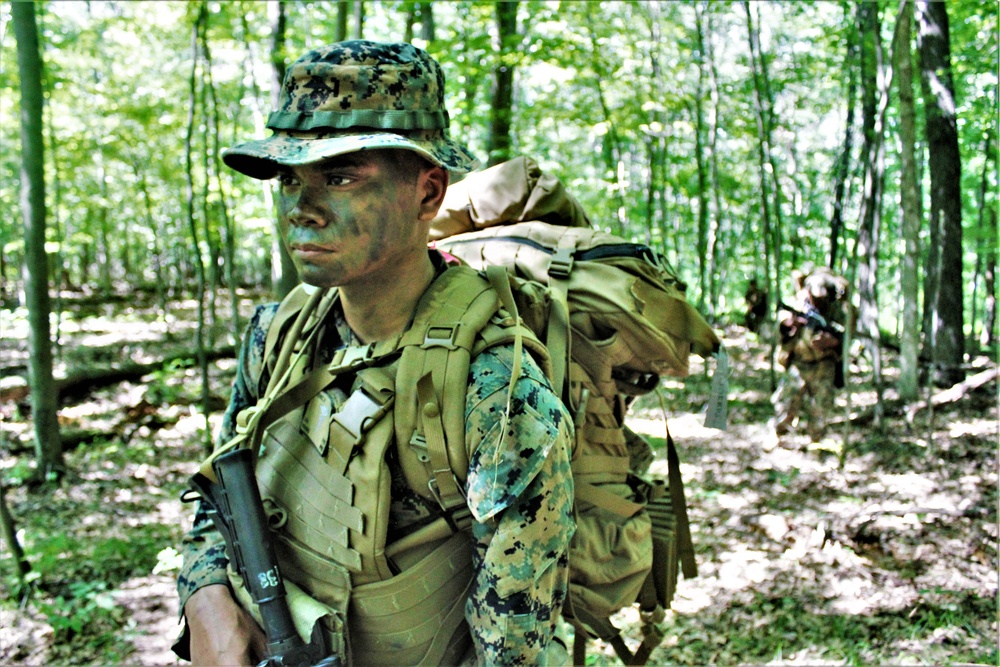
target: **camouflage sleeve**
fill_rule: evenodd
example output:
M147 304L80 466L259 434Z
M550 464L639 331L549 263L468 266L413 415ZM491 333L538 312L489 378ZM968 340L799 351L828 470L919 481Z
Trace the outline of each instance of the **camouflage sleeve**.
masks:
M198 502L191 530L184 537L181 547L183 563L177 579L179 610L182 615L187 599L198 589L211 584L228 584L226 569L228 562L223 538ZM258 307L251 319L243 338L236 374L229 401L216 442L217 447L235 436L235 416L244 408L256 402L259 384L263 373L263 350L267 329L276 311L276 304Z
M568 585L567 549L575 527L572 511L573 492L570 471L572 423L559 397L553 392L536 364L525 354L522 373L516 384L510 420L503 438L500 433L513 357L512 347L503 347L482 353L472 364L466 410L467 440L472 454L466 491L474 517L473 534L475 540L474 579L466 610L481 665L545 665L545 651L554 637Z

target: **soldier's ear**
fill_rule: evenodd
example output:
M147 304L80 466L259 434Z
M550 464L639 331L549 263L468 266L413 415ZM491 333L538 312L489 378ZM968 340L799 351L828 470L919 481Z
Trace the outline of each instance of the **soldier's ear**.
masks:
M437 215L444 198L449 182L449 172L441 166L431 166L421 172L418 182L418 191L421 197L419 219L423 221L430 221Z

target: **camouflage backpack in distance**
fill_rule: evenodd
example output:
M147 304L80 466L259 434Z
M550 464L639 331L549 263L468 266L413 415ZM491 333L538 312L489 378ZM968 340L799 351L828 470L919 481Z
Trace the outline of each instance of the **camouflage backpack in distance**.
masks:
M504 267L509 274L515 306L523 322L547 345L553 364L553 384L576 419L576 438L573 457L577 530L570 547L570 594L564 611L566 619L577 628L573 664L583 664L586 636L598 637L612 644L624 664L643 664L664 636L656 624L672 600L679 569L688 577L697 576L676 449L668 433L668 484L643 478L653 457L648 443L625 427L625 415L632 399L657 387L661 375L686 376L690 351L707 357L721 345L717 336L685 298L684 287L651 249L590 228L583 210L553 177L543 175L531 159L519 158L467 177L449 188L441 213L431 226L435 247L478 269ZM643 619L643 642L633 655L609 617L637 602Z

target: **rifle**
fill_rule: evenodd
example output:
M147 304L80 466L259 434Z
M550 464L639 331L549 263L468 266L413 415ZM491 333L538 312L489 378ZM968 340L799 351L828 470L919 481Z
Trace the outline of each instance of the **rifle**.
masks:
M257 667L339 667L342 663L338 656L330 655L320 624L316 623L310 643L305 643L297 633L286 598L286 592L277 561L255 476L251 450L238 448L218 456L213 462L217 484L198 472L189 481L208 508L209 515L225 539L227 550L254 602L258 607L266 636L268 656Z
M785 310L805 320L810 327L818 331L823 331L831 334L839 339L843 338L845 331L843 326L835 322L828 322L813 306L807 306L806 312L802 312L794 308L782 301L778 305L779 310Z

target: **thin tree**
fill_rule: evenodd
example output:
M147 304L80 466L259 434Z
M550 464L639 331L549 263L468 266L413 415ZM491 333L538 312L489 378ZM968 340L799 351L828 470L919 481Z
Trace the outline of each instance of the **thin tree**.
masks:
M213 61L206 31L201 32L201 45L205 60L205 84L208 94L206 105L210 101L210 112L206 108L206 116L212 121L206 131L211 131L211 151L205 151L206 155L211 155L211 172L214 176L218 197L217 207L222 219L222 229L225 235L224 254L223 258L225 282L228 289L230 305L230 323L228 339L231 344L238 343L241 331L239 321L239 307L236 289L235 266L235 226L229 214L228 198L222 176L221 154L222 150L220 132L221 122L217 95L212 73ZM206 200L209 190L208 170L206 168Z
M51 308L48 262L45 246L46 222L43 120L43 62L40 49L34 3L11 2L11 15L17 46L18 73L20 78L22 155L20 201L24 227L25 263L24 285L30 332L28 343L32 413L37 467L35 474L42 479L58 479L63 473L63 452L57 417L57 389L53 374L52 342L49 319Z
M409 3L409 9L407 13L404 32L404 42L412 42L414 38L414 27L416 23L420 23L420 39L429 44L435 40L435 23L433 13L433 7L431 2L423 1Z
M919 350L919 305L920 221L922 216L916 162L916 131L911 48L913 4L911 0L901 0L893 46L894 69L897 73L900 113L900 146L901 164L900 171L901 235L903 243L901 278L902 309L900 343L900 375L898 383L900 398L906 401L916 400L919 392L918 356Z
M202 379L202 401L205 420L203 432L206 450L211 453L212 447L211 434L208 425L208 401L209 397L208 370L205 337L206 322L205 303L206 277L195 213L195 192L193 154L193 144L195 124L195 111L197 104L197 76L199 61L199 35L204 26L208 16L207 3L203 1L200 5L192 28L191 47L192 62L189 80L189 98L187 122L184 147L186 191L185 198L188 227L191 240L191 254L195 265L197 278L196 297L198 305L197 312L196 344Z
M518 40L517 21L518 1L501 1L495 3L497 29L495 47L498 62L494 70L492 100L490 111L490 130L487 148L488 158L488 167L510 160L512 142L511 129L513 110L514 76Z
M859 60L857 33L853 20L846 34L846 48L844 68L848 77L846 93L846 112L843 147L837 159L835 171L833 211L830 227L830 245L828 267L835 272L843 271L838 265L840 241L843 227L843 212L846 186L850 172L850 161L853 148L855 116L855 101L857 86L857 70L856 64Z
M363 39L365 18L365 8L363 0L355 0L353 5L354 25L354 29L353 38L357 40Z
M156 277L155 292L161 320L165 325L169 334L170 321L168 317L170 305L166 292L164 252L162 239L167 237L163 223L154 218L152 201L146 176L146 170L138 154L132 154L129 160L142 200L146 226L149 230L154 230L152 254L153 269Z
M699 291L697 302L698 309L704 311L706 298L709 292L708 277L708 268L712 260L709 254L713 248L709 243L709 199L708 166L706 156L705 137L707 133L704 105L704 93L706 85L708 64L706 53L706 42L703 13L708 9L699 2L695 4L696 61L698 72L695 93L695 158L697 169L698 193L698 216L696 249L698 261ZM714 314L715 303L711 302L710 309Z
M761 46L759 30L752 21L749 1L745 0L744 6L746 11L750 45L751 67L754 81L755 99L755 107L762 132L759 144L771 176L772 186L774 223L771 227L771 247L774 251L775 277L782 275L783 219L783 202L785 201L779 176L782 172L775 156L773 136L775 130L774 97L770 81L769 69L766 56ZM776 286L774 294L780 298L780 286Z
M591 64L594 74L594 83L603 120L607 129L605 136L605 148L602 152L605 160L605 166L613 180L613 190L615 194L617 230L619 234L624 234L628 226L628 217L624 194L626 189L624 178L624 151L617 124L611 112L603 82L610 80L611 74L605 65L605 60L602 53L591 6L587 4L582 11L585 20L591 48L590 54Z
M760 51L759 42L759 33L754 23L749 0L744 0L743 4L747 21L748 36L750 47L750 64L753 81L754 107L758 133L757 150L761 213L763 232L763 243L762 254L764 262L764 273L768 293L774 296L774 303L780 302L781 298L779 277L780 273L780 263L777 258L780 253L780 246L774 245L775 237L771 216L771 192L772 182L768 175L768 166L771 162L769 145L770 127L765 108L765 95L757 55ZM776 371L774 363L776 342L772 335L770 355L770 383L773 390L777 384ZM777 176L772 168L771 175Z
M23 600L30 594L31 588L28 576L32 569L30 562L27 558L19 538L15 520L7 505L6 498L6 487L0 478L0 532L7 544L14 561L21 595Z
M282 87L286 71L286 31L287 21L285 0L270 5L273 11L271 18L271 47L270 51L271 73L271 106L273 110L278 108ZM276 298L280 300L290 292L298 283L297 270L291 257L281 238L278 226L276 208L272 226L273 239L272 244L272 288ZM270 191L271 183L266 181L263 186ZM274 200L269 191L269 199L274 207ZM342 14L346 17L346 11Z
M350 6L350 0L337 0L336 7L337 6L334 35L334 41L339 42L347 39L348 31L348 23L349 15L351 11ZM273 35L277 31L272 31Z
M951 71L949 27L946 2L917 0L915 6L924 108L930 179L930 235L926 270L924 328L925 355L933 365L933 381L939 386L950 386L962 380L966 374L963 368L965 345L963 331L964 326L962 248L961 163L958 140L955 91Z
M712 113L710 118L709 139L709 151L711 163L711 185L713 196L713 221L709 240L711 260L709 274L711 285L712 304L719 304L719 290L725 279L725 262L720 261L720 250L728 246L723 241L723 230L722 223L725 212L723 205L719 168L718 138L720 134L719 113L721 102L719 86L719 77L713 41L714 32L712 18L711 4L709 2L704 13L706 20L706 58L709 65L710 98Z
M654 231L658 226L662 231L660 241L661 247L666 250L667 235L662 224L662 216L657 216L657 210L664 211L665 207L663 203L666 195L666 143L667 135L663 108L658 105L650 105L648 112L648 129L643 132L645 147L649 164L645 206L645 233L646 245L654 246ZM643 9L641 16L646 19L646 25L649 31L649 44L650 82L653 87L661 85L663 74L658 49L662 42L660 8L657 3L648 3L639 6ZM642 94L649 96L656 93L645 90Z
M855 249L859 303L858 329L872 360L874 385L876 389L875 422L880 429L884 418L881 346L876 288L878 249L881 227L882 198L884 187L884 128L891 69L885 66L878 3L858 2L858 15L861 43L862 116L863 146L862 151L864 174L860 218Z
M425 43L429 44L435 41L436 37L436 27L433 10L433 3L429 1L418 2L421 29L420 34L421 38Z
M986 200L990 161L996 163L995 148L992 147L993 129L989 128L985 139L986 153L980 189L979 224L985 242L977 256L977 273L983 274L985 295L983 309L983 319L980 342L983 347L992 347L996 342L996 269L998 250L997 225L997 214L996 205L987 205Z

